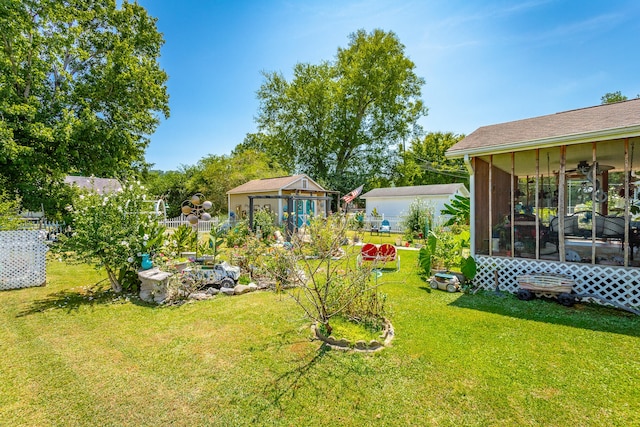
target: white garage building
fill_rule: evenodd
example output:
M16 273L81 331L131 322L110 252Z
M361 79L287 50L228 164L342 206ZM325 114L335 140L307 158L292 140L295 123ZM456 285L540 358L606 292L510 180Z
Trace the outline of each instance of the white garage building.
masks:
M417 199L423 200L426 204L434 209L435 220L442 223L444 219L440 218L440 212L444 207L445 204L450 204L455 195L459 195L468 198L470 194L464 184L458 183L452 184L442 184L384 188L373 189L359 197L366 200L366 214L369 219L372 215L372 211L375 209L377 213L385 218L397 218L401 217L407 213L411 204Z

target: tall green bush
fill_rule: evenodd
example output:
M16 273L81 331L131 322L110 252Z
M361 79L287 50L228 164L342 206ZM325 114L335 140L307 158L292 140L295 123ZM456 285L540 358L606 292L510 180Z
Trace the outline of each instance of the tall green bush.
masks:
M409 211L402 216L401 225L404 231L404 236L407 241L411 242L419 238L426 238L426 235L433 225L433 220L434 216L433 207L429 205L421 199L416 199L409 205Z

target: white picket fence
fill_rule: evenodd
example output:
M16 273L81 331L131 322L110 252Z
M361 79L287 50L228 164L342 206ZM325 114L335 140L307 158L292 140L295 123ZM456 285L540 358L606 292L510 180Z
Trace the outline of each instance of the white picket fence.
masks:
M364 223L364 230L368 231L374 228L380 229L380 226L383 220L385 220L389 222L391 233L403 233L404 231L401 225L403 218L398 216L383 216L379 217L365 216Z
M404 231L401 224L403 218L398 216L383 216L379 217L365 216L364 221L364 231L368 231L375 227L379 229L383 220L387 220L389 222L391 233L403 233ZM191 225L188 221L186 215L179 215L181 216L159 221L159 223L165 226L169 229L173 229L177 228L181 225ZM226 218L222 219L215 217L208 221L198 221L198 232L210 232L212 228L217 226L222 222L226 220Z
M65 222L50 221L44 218L42 218L36 221L32 220L25 221L23 225L18 228L21 230L40 230L45 232L44 234L46 241L53 241L57 240L58 235L69 231Z
M159 221L159 223L163 225L169 229L173 229L177 228L182 225L187 225L191 226L185 215L181 215L177 217ZM200 220L197 225L198 232L205 232L207 233L211 231L212 227L216 227L220 222L220 218L215 217L208 221L204 221Z

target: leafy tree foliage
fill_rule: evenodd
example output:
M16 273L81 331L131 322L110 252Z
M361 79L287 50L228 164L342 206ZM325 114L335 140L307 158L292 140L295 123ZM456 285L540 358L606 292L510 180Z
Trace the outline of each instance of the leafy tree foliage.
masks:
M468 175L462 159L448 159L445 155L446 151L457 142L464 138L464 135L459 135L448 132L430 132L424 138L411 141L410 145L402 154L402 161L398 163L395 172L396 184L400 186L439 184L462 182L468 182Z
M448 221L443 224L443 226L450 226L455 224L464 225L469 225L470 219L470 198L458 195L455 195L450 204L444 204L444 209L442 209L440 213L444 215L450 215L451 217Z
M143 180L150 193L155 197L164 199L167 210L167 217L172 218L180 215L182 201L189 199L192 195L199 191L193 191L188 185L188 179L196 169L194 166L188 167L186 166L177 171L166 171L153 170L144 175Z
M299 63L294 67L292 80L288 81L280 72L264 73L265 80L258 92L260 107L257 119L259 133L248 135L243 144L271 153L289 172L306 173L322 184L332 189L346 192L377 177L389 175L397 154L395 148L402 141L421 133L417 121L427 110L420 98L423 80L414 73L415 64L404 55L404 47L394 33L377 30L370 33L360 30L350 36L349 47L339 49L334 62L325 61L317 65Z
M622 94L620 90L615 92L607 93L601 97L601 104L609 104L628 100L628 97Z
M22 222L20 218L20 199L13 199L7 194L6 190L0 190L0 230L13 230L18 229Z
M56 193L65 175L69 173L109 177L126 175L144 166L144 151L161 115L168 116L168 96L165 84L167 77L157 62L163 40L156 28L155 21L140 5L124 0L119 8L114 0L3 0L0 5L0 174L10 185L10 192L17 191L27 208L39 208L43 202L47 211L58 209Z
M168 172L153 171L148 174L145 181L151 193L164 198L168 206L168 217L174 217L180 215L180 208L182 201L187 199L197 192L203 193L207 199L213 203L212 214L227 213L227 191L252 179L266 178L287 175L285 171L265 153L242 147L230 155L211 155L203 158L194 166L184 166L181 170Z

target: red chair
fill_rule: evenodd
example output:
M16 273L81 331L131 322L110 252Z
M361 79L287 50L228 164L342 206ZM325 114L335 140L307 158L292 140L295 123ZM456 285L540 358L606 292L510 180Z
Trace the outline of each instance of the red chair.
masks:
M380 246L378 250L378 260L384 264L391 262L396 262L396 270L400 270L400 258L395 247L393 245L384 243Z
M396 262L396 269L399 270L400 266L400 259L395 247L389 244L384 244L379 247L373 244L367 243L361 248L361 252L358 258L358 264L360 265L364 262L382 263L383 268L385 263Z
M366 243L361 249L361 261L376 261L377 259L378 253L378 249L376 245L370 243Z

